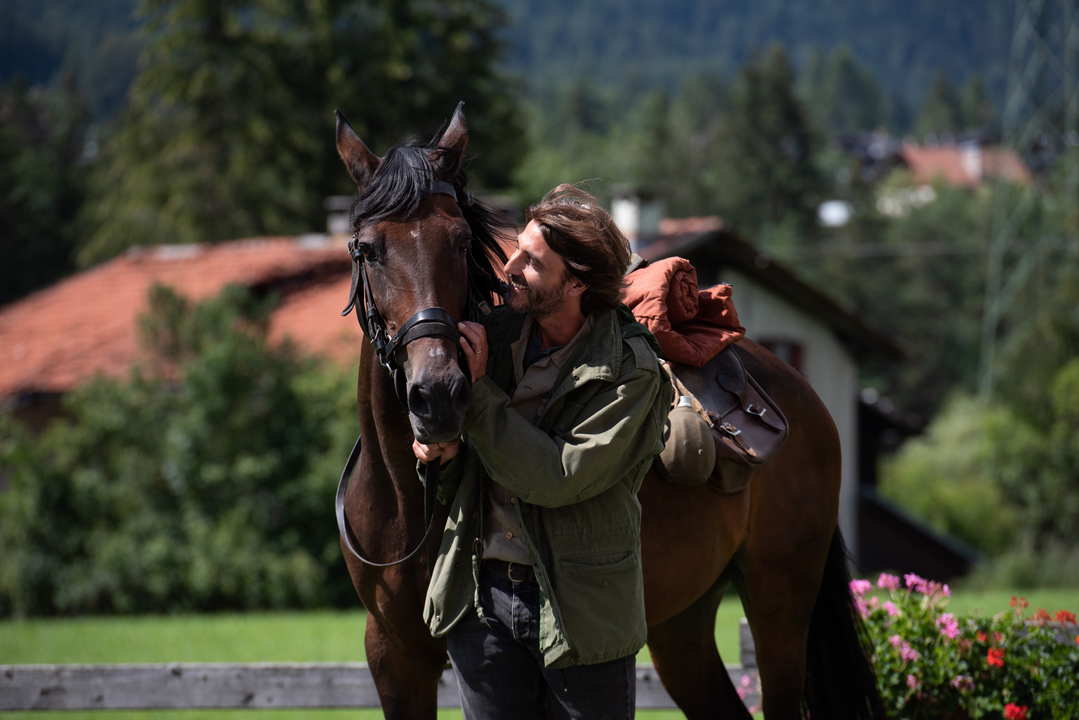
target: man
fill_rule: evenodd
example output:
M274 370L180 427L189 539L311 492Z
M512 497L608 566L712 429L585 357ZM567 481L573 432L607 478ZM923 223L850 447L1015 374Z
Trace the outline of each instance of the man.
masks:
M529 211L530 220L505 268L512 289L507 306L496 309L483 324L461 323L461 343L473 380L473 399L464 424L463 444L413 445L417 457L424 462L448 462L442 476L457 487L425 603L425 619L433 635L446 636L466 718L633 718L635 701L635 655L646 639L640 543L640 507L636 494L655 455L659 454L671 390L663 383L651 337L619 303L630 252L626 240L591 194L562 184Z

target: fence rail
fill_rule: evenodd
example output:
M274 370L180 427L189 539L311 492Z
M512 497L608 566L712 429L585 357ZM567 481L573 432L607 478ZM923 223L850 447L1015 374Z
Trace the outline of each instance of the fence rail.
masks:
M58 710L362 708L376 708L380 705L368 664L358 663L181 663L101 665L0 665L0 711ZM743 619L739 634L742 665L728 666L728 672L737 687L746 687L746 705L757 704L759 684L751 636ZM637 666L637 707L643 709L659 709L676 707L650 664ZM438 703L439 707L459 707L456 681L451 671L446 669L439 682Z

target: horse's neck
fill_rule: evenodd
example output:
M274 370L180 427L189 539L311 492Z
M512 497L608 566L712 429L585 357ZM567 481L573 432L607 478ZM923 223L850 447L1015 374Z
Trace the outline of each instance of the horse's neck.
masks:
M365 342L360 357L357 395L359 412L360 430L366 453L371 453L369 480L382 490L393 485L402 501L407 501L414 495L420 497L416 492L415 460L411 448L413 438L407 410L398 399L391 374L379 365L369 344ZM384 473L389 477L375 477ZM381 462L375 461L376 454Z

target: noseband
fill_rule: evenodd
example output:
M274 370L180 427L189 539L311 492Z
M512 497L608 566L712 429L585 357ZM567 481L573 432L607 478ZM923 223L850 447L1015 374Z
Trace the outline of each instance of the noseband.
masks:
M359 245L358 234L354 233L348 247L353 264L351 285L348 305L340 312L343 317L354 309L361 330L371 343L379 363L391 374L398 399L407 409L403 369L397 359L398 352L414 340L425 337L444 337L457 346L460 337L456 321L444 308L434 307L422 309L410 317L391 338L387 333L384 319L377 309L367 274L365 259ZM335 500L336 517L342 543L352 555L365 564L376 567L388 567L408 561L424 546L434 524L434 509L440 466L440 461L426 464L424 475L424 513L426 530L416 546L399 559L387 562L375 562L365 557L355 548L351 531L345 513L345 498L350 477L361 451L362 437L358 437L340 477ZM460 204L455 188L449 182L434 180L428 194L446 194Z

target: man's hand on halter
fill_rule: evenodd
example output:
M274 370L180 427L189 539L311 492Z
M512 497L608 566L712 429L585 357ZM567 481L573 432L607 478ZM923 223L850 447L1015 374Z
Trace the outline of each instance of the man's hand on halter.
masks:
M425 463L430 463L435 461L436 459L441 458L440 465L444 465L457 455L459 448L459 442L455 441L439 443L424 444L414 440L412 447L415 456L421 461Z
M488 358L488 346L485 326L478 323L465 321L458 324L458 328L461 335L460 344L467 360L473 384L485 375Z

